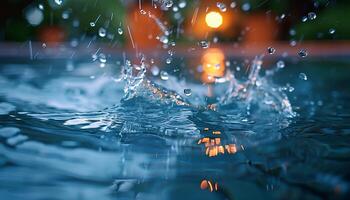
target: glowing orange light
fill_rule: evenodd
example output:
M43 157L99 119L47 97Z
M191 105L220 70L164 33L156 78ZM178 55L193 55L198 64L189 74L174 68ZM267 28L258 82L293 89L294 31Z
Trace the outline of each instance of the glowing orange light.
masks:
M213 187L213 185L214 181L213 184L211 181L207 180L202 180L200 186L201 189L204 190L208 189L211 193L212 192L215 190L216 192L218 189L218 183L215 183Z
M223 51L219 49L213 48L205 51L202 57L202 63L203 69L202 80L207 83L210 83L215 82L215 78L217 77L221 77L224 75L225 67L224 63L225 57Z
M207 180L203 180L200 185L200 187L203 191L204 190L208 188L208 181Z
M223 18L221 14L217 12L212 11L212 12L207 13L205 19L207 25L212 28L216 28L220 27L223 23Z

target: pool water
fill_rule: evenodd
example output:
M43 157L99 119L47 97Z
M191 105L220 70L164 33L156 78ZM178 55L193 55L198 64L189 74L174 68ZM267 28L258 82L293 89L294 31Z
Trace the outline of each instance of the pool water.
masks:
M270 78L277 85L291 85L295 90L285 91L297 116L290 118L272 110L253 108L249 116L239 105L224 105L215 110L172 104L140 95L124 102L124 83L115 81L120 69L108 65L103 69L91 63L49 60L39 62L3 61L0 66L0 199L279 199L346 199L350 193L350 141L350 62L346 60L311 59L303 62L288 61L285 68ZM216 98L205 98L206 86L196 82L181 83L173 76L166 81L157 80L163 87L177 91L192 87L192 97L198 96L196 102L211 101ZM215 93L220 93L226 89L214 88ZM300 77L300 73L306 73L307 79Z

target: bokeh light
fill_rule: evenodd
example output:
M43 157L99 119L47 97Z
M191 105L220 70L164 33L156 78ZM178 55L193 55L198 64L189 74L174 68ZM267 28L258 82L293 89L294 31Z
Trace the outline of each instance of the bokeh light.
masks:
M212 28L218 28L222 25L223 21L223 18L221 14L217 12L213 11L206 14L205 20L207 25Z

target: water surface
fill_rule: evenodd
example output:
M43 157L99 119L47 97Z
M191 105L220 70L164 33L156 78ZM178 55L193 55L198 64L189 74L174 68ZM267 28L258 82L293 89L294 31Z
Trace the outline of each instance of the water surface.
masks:
M294 91L286 93L297 116L293 118L286 118L277 112L253 107L250 115L236 104L221 105L216 111L166 103L140 95L127 101L121 101L124 94L122 82L115 83L119 70L110 65L103 69L93 64L75 62L73 70L69 61L45 61L29 64L25 62L13 61L0 63L0 196L4 199L307 199L345 199L349 196L350 138L350 123L349 62L340 59L336 61L318 60L298 63L286 62L287 67L271 78L274 83L281 86L287 83L294 87ZM237 151L208 157L204 144L198 144L201 139L207 137L212 139L220 137L222 145L234 145ZM204 98L201 92L205 86L195 82L185 84L193 90L192 98L196 95L200 97L198 101L211 101ZM218 190L211 192L209 187L202 191L200 184L204 179L218 185ZM157 81L165 87L177 91L183 90L182 85L172 84L171 78L166 82ZM301 71L307 75L307 81L300 78ZM218 87L217 93L226 90Z

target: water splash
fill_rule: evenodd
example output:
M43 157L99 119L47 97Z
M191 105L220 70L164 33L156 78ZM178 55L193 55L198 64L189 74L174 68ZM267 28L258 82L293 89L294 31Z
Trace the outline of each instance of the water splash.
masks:
M284 116L289 117L293 117L297 115L293 110L289 100L286 94L278 87L273 84L269 81L269 76L262 76L259 74L261 70L263 62L262 61L262 56L257 56L253 61L250 67L250 71L247 80L242 82L242 81L237 80L233 74L229 72L226 77L230 84L226 94L220 99L220 104L227 104L236 103L242 104L247 110L247 114L250 114L250 109L253 104L257 105L261 108L271 108L279 113Z
M147 66L142 58L140 65L132 65L130 61L126 61L123 71L124 73L122 79L126 82L124 90L125 94L123 101L127 101L135 97L140 96L145 97L151 100L155 100L167 104L173 104L192 107L200 110L205 109L216 110L216 107L224 106L230 104L239 104L242 111L246 110L247 115L251 115L250 110L252 106L256 106L260 109L264 110L265 109L277 111L281 116L289 118L295 117L296 115L286 94L284 93L282 88L275 85L270 81L270 77L274 72L270 72L265 76L259 75L262 67L262 56L258 56L253 60L249 70L247 80L243 81L238 79L229 70L224 78L220 78L220 83L229 83L227 91L223 96L220 96L220 100L215 104L195 105L187 101L186 97L191 96L186 94L182 95L178 92L172 91L153 82L146 77ZM169 78L167 75L167 81ZM280 68L275 69L279 70Z

